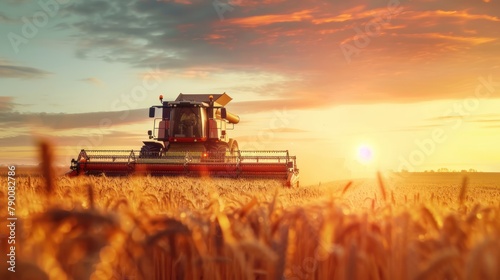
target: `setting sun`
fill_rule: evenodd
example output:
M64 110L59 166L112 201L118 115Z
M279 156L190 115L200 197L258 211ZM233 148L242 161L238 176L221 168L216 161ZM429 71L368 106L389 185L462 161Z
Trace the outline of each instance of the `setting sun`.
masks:
M362 146L358 147L357 154L357 160L363 164L368 164L372 162L373 160L373 150L370 146L366 145L360 145Z

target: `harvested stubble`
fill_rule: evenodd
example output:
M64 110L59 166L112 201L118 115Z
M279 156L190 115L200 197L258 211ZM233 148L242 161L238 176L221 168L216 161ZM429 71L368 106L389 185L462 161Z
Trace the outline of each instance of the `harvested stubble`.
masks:
M360 181L294 189L283 189L278 182L200 178L161 178L147 177L113 178L104 177L54 178L51 182L35 177L19 177L17 183L17 205L21 225L17 230L17 259L16 274L2 268L0 279L275 279L500 279L500 189L458 184L425 186L391 181L385 187L381 178L377 181ZM4 202L6 194L2 189L0 199ZM0 234L6 233L2 226Z

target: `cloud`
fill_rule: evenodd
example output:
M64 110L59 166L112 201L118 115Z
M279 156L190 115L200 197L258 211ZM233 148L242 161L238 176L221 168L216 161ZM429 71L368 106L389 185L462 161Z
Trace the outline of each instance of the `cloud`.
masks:
M124 63L136 68L159 68L168 73L186 73L192 69L210 69L211 74L238 73L243 74L270 73L286 77L286 81L279 85L272 85L265 89L259 86L247 89L259 96L269 93L277 98L273 101L246 103L254 110L273 109L285 106L292 108L316 108L355 103L409 102L456 98L474 90L474 80L478 75L490 73L493 66L500 64L500 30L496 27L500 18L500 5L496 3L479 3L473 6L464 2L451 4L440 1L411 2L387 1L333 1L329 2L287 1L239 1L232 5L233 9L224 12L224 19L220 20L211 1L162 1L116 0L106 1L75 1L66 10L78 19L69 24L77 32L78 48L75 54L80 59L100 59L110 62ZM349 44L356 51L348 56L340 46ZM471 81L469 85L463 85L462 81Z
M488 21L499 22L500 18L496 16L485 14L472 14L465 10L460 11L454 10L430 10L432 11L413 12L409 12L403 13L407 16L414 20L416 19L437 18L454 18L466 20L484 20Z
M282 127L284 128L268 129L270 130L266 130L270 132L283 133L298 133L309 132L309 131L301 129L286 127Z
M5 23L12 23L16 22L15 20L8 16L3 13L0 12L0 22Z
M389 129L382 132L409 132L428 131L432 131L433 129L442 127L444 125L438 124L428 124L426 125L417 125L402 127L395 128L393 129Z
M15 5L21 5L26 3L30 0L4 0L4 2L8 3L6 4Z
M461 36L448 35L439 33L427 33L423 34L405 34L400 36L402 36L418 38L423 39L431 39L445 41L453 41L461 43L467 43L473 45L477 45L492 42L498 40L498 38L488 37Z
M464 115L460 115L458 112L457 114L437 117L427 119L427 121L433 123L433 126L456 125L463 122L468 123L475 124L479 125L484 128L498 128L500 125L500 114L484 114Z
M233 102L227 106L228 110L232 112L236 112L237 114L252 113L256 113L274 110L278 108L289 107L294 107L296 106L295 102L290 102L290 100L279 100L274 99L274 100L249 101L237 102Z
M500 125L500 118L495 118L497 119L480 119L472 120L469 122L484 123L499 123Z
M105 84L99 79L94 77L90 77L88 78L80 79L80 81L91 84L97 86L102 86Z
M13 103L13 97L9 96L0 96L0 111L5 112L11 111L14 107L17 104Z
M32 136L27 134L23 134L23 135L0 137L0 146L5 147L12 147L29 146L33 146L33 138Z
M500 114L479 114L481 115L476 115L470 118L464 118L465 122L467 122L479 125L483 128L493 129L497 129L500 128Z
M304 10L302 11L295 12L291 14L278 14L264 15L254 16L242 18L232 19L228 20L228 24L234 25L232 24L238 25L249 28L254 28L259 26L268 25L276 23L294 22L298 22L312 19L311 10Z
M57 114L39 113L23 113L12 111L4 111L0 112L0 128L23 127L31 129L32 128L38 129L45 128L60 130L83 128L90 128L109 127L113 126L124 125L141 122L147 120L148 116L148 109L136 109L136 110L105 112L80 113L74 114L61 113Z
M46 71L31 67L29 67L10 65L0 64L0 78L18 78L25 79L44 78L51 74L51 73Z
M83 144L87 145L92 143L92 141L99 142L99 146L129 146L134 149L140 149L142 143L140 142L141 136L136 133L125 132L121 131L111 130L104 134L96 135L90 135L80 136L76 135L72 136L63 136L51 137L50 139L59 146L65 146L74 147L75 151L82 148L93 148L91 147L76 147ZM0 138L0 146L5 147L22 147L24 146L31 147L35 145L38 139L39 138L31 134L19 134L19 135ZM45 135L44 138L48 138ZM74 155L76 158L77 154Z

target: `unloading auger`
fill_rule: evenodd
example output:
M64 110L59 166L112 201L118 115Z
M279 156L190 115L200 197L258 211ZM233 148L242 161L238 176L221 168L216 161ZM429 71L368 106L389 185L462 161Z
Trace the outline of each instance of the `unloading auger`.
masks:
M283 180L285 186L299 186L299 171L297 167L295 156L290 156L288 150L244 151L239 149L237 140L227 137L227 130L231 130L240 120L238 116L227 111L224 106L233 99L225 93L215 95L203 94L181 94L173 101L163 101L163 96L159 95L161 105L149 107L149 117L154 119L153 130L148 131L150 141L143 141L144 144L140 150L81 150L76 160L72 158L69 176L86 175L96 175L105 174L109 176L118 176L134 174L146 174L162 176L176 175L193 176L204 176L242 178L267 178Z

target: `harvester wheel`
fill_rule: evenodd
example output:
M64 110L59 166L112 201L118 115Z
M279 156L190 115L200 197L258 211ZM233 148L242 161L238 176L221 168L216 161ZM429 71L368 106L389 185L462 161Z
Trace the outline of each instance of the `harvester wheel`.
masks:
M210 148L210 152L212 155L212 160L216 162L237 162L239 157L239 149L237 141L231 141L228 143L218 143Z
M216 161L219 162L225 162L227 153L228 153L229 148L227 144L228 143L219 143L215 148L215 153Z
M145 145L141 147L139 158L159 158L160 156L160 150L159 148L154 146Z

